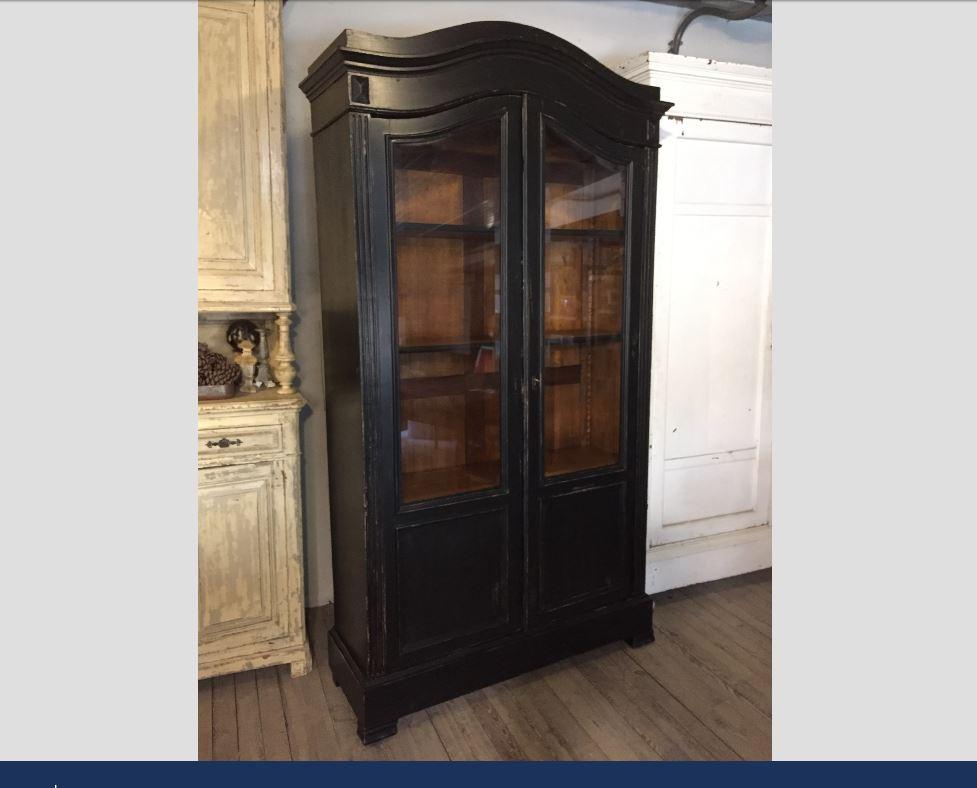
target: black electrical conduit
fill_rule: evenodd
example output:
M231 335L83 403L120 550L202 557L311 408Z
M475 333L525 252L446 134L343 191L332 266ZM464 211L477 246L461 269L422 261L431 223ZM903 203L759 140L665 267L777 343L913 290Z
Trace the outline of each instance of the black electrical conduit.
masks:
M682 43L682 37L691 22L701 16L709 15L716 16L729 21L737 21L746 19L756 16L766 8L766 0L754 0L753 6L740 10L730 11L708 6L703 6L692 11L682 20L675 33L673 40L669 42L668 54L679 54L679 49Z

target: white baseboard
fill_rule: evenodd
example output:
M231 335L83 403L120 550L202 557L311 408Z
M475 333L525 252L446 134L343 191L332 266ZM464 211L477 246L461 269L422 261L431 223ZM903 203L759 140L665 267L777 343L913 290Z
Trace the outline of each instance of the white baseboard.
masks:
M738 575L770 567L772 563L771 552L771 525L763 525L735 531L652 547L647 553L645 593L659 593L667 590Z

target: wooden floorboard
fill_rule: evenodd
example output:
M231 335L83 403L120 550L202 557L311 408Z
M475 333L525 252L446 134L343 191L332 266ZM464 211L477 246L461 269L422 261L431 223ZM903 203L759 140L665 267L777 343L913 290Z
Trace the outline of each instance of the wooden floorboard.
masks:
M510 722L499 712L498 705L492 703L487 690L480 690L467 694L463 699L486 733L498 755L498 760L530 760L529 753L536 744L522 736L517 726L510 727Z
M629 656L625 650L614 645L576 658L575 663L586 678L646 742L659 760L738 760L739 756L696 716Z
M497 698L499 704L504 708L514 734L526 743L523 748L530 760L607 760L606 756L570 712L567 707L548 684L545 677L552 668L525 674L489 688L487 692Z
M289 666L278 666L278 681L281 688L289 741L293 760L342 760L342 754L317 671L313 671L301 677L291 677Z
M679 610L687 609L690 615L708 618L713 625L721 628L724 634L732 637L737 644L750 650L766 667L770 665L770 651L771 629L769 625L732 604L719 593L708 594L686 595L679 592L681 600L674 607Z
M503 760L503 756L484 729L477 714L471 709L465 697L451 700L429 709L429 716L451 760L483 761Z
M213 760L212 744L213 740L213 730L212 679L205 679L198 682L198 759L203 760Z
M701 613L695 606L680 602L669 609L670 616L662 616L657 628L657 634L664 633L692 660L715 676L735 694L750 703L769 718L771 714L769 640L757 635L752 638L746 637L724 625L723 619Z
M662 755L631 723L610 698L602 694L600 690L572 660L545 672L545 680L563 701L568 711L599 749L601 756L593 759L622 760L662 760Z
M265 668L254 671L258 700L258 704L265 761L288 761L292 759L288 736L281 692L276 668Z
M238 760L266 760L261 727L257 689L254 670L235 675L235 688L238 734Z
M198 682L198 747L200 760L704 760L769 759L771 754L771 571L767 570L664 593L656 597L655 642L636 649L615 643L401 718L396 736L366 747L357 739L355 717L341 690L334 685L325 655L332 606L308 610L308 628L315 661L311 674L293 679L286 665Z
M238 760L237 723L237 715L234 674L212 678L213 733L212 756L214 760Z

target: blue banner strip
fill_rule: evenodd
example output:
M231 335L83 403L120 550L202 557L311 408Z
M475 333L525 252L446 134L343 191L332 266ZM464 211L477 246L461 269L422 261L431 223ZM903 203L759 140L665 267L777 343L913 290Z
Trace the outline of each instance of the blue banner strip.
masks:
M696 762L535 763L319 762L281 763L170 762L0 762L0 786L22 788L114 788L138 788L208 786L279 788L298 786L365 788L374 785L392 788L394 779L433 788L496 788L503 781L507 788L523 785L539 788L546 786L598 785L609 780L637 779L639 786L651 786L653 780L667 788L687 788L698 785L714 788L776 786L832 788L842 785L864 786L866 780L880 781L887 787L904 783L918 788L922 779L926 786L977 786L977 763L867 762Z

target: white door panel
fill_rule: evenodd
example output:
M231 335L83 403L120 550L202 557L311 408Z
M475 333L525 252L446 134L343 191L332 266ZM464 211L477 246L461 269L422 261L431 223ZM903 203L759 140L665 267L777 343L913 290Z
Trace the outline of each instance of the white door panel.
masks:
M745 124L741 115L751 109L764 89L761 70L725 64L708 64L711 91L741 90L748 79L752 104L741 106L736 121L696 118L706 64L695 59L654 54L651 71L632 77L662 86L662 98L676 103L662 123L656 227L648 529L649 555L646 589L650 592L769 566L770 480L770 438L772 127L765 121ZM690 101L687 94L693 81L698 91ZM659 66L665 69L660 80L654 71Z
M764 262L769 219L764 217L699 216L676 216L673 249L681 270L673 273L670 297L671 326L667 356L665 459L670 459L757 447L756 418L759 392Z
M735 205L758 205L769 206L771 202L771 149L769 144L690 138L686 135L678 149L681 178L676 182L675 202L678 206L684 203L715 203Z

